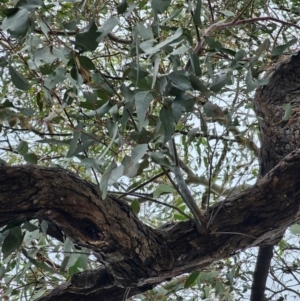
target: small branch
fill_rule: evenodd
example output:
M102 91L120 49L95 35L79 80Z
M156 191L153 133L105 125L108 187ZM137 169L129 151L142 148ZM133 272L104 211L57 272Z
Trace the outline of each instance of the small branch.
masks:
M221 29L230 27L234 26L238 26L246 24L249 24L261 21L271 21L280 23L287 26L291 26L300 29L300 26L296 24L289 22L284 21L270 16L265 16L267 17L259 17L248 19L236 21L237 20L230 21L232 22L214 24L209 27L204 33L203 36L196 46L193 51L195 54L199 54L199 53L202 49L205 43L204 37L209 36L211 32L217 29ZM190 59L185 66L185 70L189 70L191 64Z
M183 200L191 211L194 217L198 232L202 234L206 233L205 232L205 229L206 221L200 209L192 196L192 195L182 175L180 170L180 166L177 153L175 144L173 138L172 138L168 141L169 145L170 152L174 158L174 165L172 169L173 174L174 173L177 184L181 193L183 197Z
M72 36L76 35L81 32L79 31L70 31L54 30L49 30L47 33L51 35L62 36ZM120 38L111 33L109 33L108 36L109 39L115 42L122 44L126 44L128 45L132 43L132 40L128 40ZM35 27L34 32L39 34L43 34L42 30L38 28L36 28Z
M235 18L233 22L235 23L242 15L245 11L251 4L253 1L254 0L250 0L242 10L236 18Z
M216 22L215 21L214 19L213 10L211 4L211 2L212 1L208 0L209 9L211 14L212 23Z
M191 219L191 217L181 210L175 206L162 202L150 197L139 194L134 193L130 193L129 195L134 196L136 196L143 200L148 201L162 205L178 211L178 212L184 216L189 219ZM141 202L142 203L143 201L138 200L140 199L129 199L131 200L123 199L128 202L132 202L133 200L137 200ZM117 194L117 192L110 192L110 197L111 195L112 194ZM119 197L118 198L119 200Z
M141 183L141 184L129 191L122 194L118 197L120 199L126 196L131 194L136 191L150 183L162 176L165 175L165 171L163 172L162 172L156 175L145 182ZM166 170L166 172L169 172L169 170Z

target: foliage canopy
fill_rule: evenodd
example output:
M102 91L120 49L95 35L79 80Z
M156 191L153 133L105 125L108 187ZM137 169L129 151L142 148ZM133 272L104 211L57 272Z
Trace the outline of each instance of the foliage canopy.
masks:
M0 43L2 54L0 58L1 91L0 117L2 138L0 142L1 162L11 165L32 164L47 166L61 166L98 185L103 199L112 195L127 202L142 222L156 229L170 221L185 221L192 217L182 198L170 170L176 161L169 151L168 141L174 137L181 167L193 196L202 210L254 184L258 176L259 130L252 102L255 89L270 82L272 76L261 75L285 55L292 55L299 47L299 23L300 7L298 1L200 1L172 1L168 0L136 1L132 0L112 1L71 0L59 1L25 0L13 1L2 1ZM77 273L98 267L99 263L87 248L79 248L66 236L61 240L50 237L47 220L34 220L19 224L11 224L1 229L2 261L0 268L2 297L11 300L33 300L42 296ZM246 251L201 270L180 276L132 299L137 300L176 300L213 297L222 300L246 300L250 293L254 256L252 251ZM299 261L291 250L298 247L291 238L280 242L270 277L274 282L266 292L272 301L281 297L300 296L300 292L288 286L289 276L299 271ZM291 105L284 104L284 121L291 118ZM299 225L290 228L293 235L300 234ZM216 214L208 218L209 224L219 218Z

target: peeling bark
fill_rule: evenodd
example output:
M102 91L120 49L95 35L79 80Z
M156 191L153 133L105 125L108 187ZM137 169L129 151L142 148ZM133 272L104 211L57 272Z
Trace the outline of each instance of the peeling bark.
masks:
M241 193L217 204L209 209L209 214L219 211L217 217L206 235L200 235L191 221L168 224L158 229L153 229L141 223L128 206L120 200L109 198L102 200L97 186L80 179L74 174L59 168L49 168L34 166L0 166L0 226L16 221L22 221L38 218L46 219L58 226L61 230L78 244L97 252L103 265L101 269L80 273L73 276L72 281L58 287L51 293L39 300L89 300L111 295L104 300L122 300L126 288L130 288L129 296L142 292L166 280L184 273L202 269L217 260L228 257L240 250L265 243L272 243L279 233L292 224L300 220L299 198L300 194L300 178L298 172L300 165L300 149L288 156L255 185Z

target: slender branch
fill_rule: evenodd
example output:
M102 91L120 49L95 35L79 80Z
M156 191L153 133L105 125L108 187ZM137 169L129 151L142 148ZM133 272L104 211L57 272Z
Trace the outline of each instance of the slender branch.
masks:
M143 187L152 182L158 178L164 175L165 175L165 171L164 172L162 172L156 175L145 182L142 183L136 187L129 191L122 194L118 197L120 199L130 194L131 194L136 191ZM169 170L166 171L167 172L169 172Z
M251 4L253 1L254 0L250 0L242 10L239 14L234 20L235 23L242 15L245 11Z
M130 193L131 196L136 196L140 198L140 199L144 199L146 201L151 201L151 202L159 204L172 209L176 210L181 214L186 217L186 218L191 219L191 217L181 210L175 206L159 201L151 197L136 193ZM133 200L137 200L139 201L141 200L134 198L136 199L129 199L131 200L124 199L125 201L132 202ZM110 192L110 197L111 195L112 194L117 194L117 192ZM142 200L141 202L143 202Z
M300 29L300 26L296 24L278 19L270 16L267 16L263 17L259 17L241 20L238 21L234 20L230 22L224 23L220 23L211 25L204 33L203 36L196 46L193 51L195 54L199 54L199 53L202 49L205 43L204 37L209 36L211 32L217 29L221 29L230 27L234 26L238 26L246 24L249 24L261 21L271 21L280 23L287 26L291 26ZM190 59L185 66L185 70L189 70L189 69L191 65Z
M56 30L49 30L47 33L51 35L62 36L72 36L76 35L81 32L79 31L68 31ZM109 33L108 36L109 39L115 42L122 44L126 44L128 45L132 43L132 40L130 40L119 38L118 37L111 33ZM40 28L36 28L35 27L34 32L39 34L43 34L43 32Z
M215 22L214 18L213 11L211 4L211 2L212 1L208 0L209 9L211 14L211 18L213 23Z
M169 146L170 152L174 158L174 165L172 169L173 172L175 176L176 181L180 191L183 196L183 199L186 204L191 211L195 219L196 226L199 233L204 234L205 230L204 226L206 225L206 221L200 209L196 203L187 185L186 184L185 180L184 180L180 170L180 166L176 149L176 148L173 137L169 141Z

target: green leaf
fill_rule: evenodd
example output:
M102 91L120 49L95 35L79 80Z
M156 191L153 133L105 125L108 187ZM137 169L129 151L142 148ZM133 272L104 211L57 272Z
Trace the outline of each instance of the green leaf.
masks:
M140 44L140 48L144 51L145 54L152 54L156 53L162 48L170 44L175 40L182 36L183 32L182 28L178 28L174 34L168 37L162 42L158 44L153 47L151 47L151 43L149 46L149 42L154 41L152 42L156 42L156 40L150 40L143 42Z
M27 163L36 165L38 160L37 156L33 153L28 153L23 156L25 160Z
M200 276L201 280L207 281L209 282L220 274L219 273L218 271L211 270L213 271L207 272L200 272Z
M180 55L181 55L187 52L187 51L191 48L185 45L183 45L177 48L169 54L173 56Z
M154 59L153 66L154 64L153 68L154 66L153 74L153 78L152 82L151 89L154 89L157 77L157 75L159 71L160 60L160 56L158 55L154 55Z
M202 72L200 66L199 56L195 54L192 52L189 53L190 59L190 60L193 71L196 76L201 76Z
M131 203L131 207L132 211L136 214L138 214L140 210L140 202L137 200L133 200Z
M6 30L10 33L12 37L17 38L21 38L25 36L28 30L28 22L29 13L27 9L17 9L19 10L15 13L6 17L3 21L2 26L2 30Z
M1 9L0 11L0 15L2 15L8 17L13 15L20 10L18 9L20 8L13 7L15 8Z
M257 58L261 56L263 52L269 49L270 45L270 41L268 38L264 40L263 43L261 43L256 51L256 56Z
M286 103L282 105L283 108L285 112L285 114L282 120L286 121L289 120L292 114L292 105L290 103Z
M139 123L138 125L139 129L142 129L143 125L144 127L146 113L147 113L149 106L153 99L153 95L152 95L151 91L143 91L135 94L135 102L137 115Z
M235 69L243 67L243 62L241 63L242 60L247 57L247 54L245 50L241 49L237 51L233 60L232 61L230 68L233 70L235 70Z
M17 150L21 155L25 155L28 151L28 143L25 141L21 141L17 148Z
M43 5L43 4L42 0L19 0L16 6L16 7L28 9L26 10L32 10L39 7Z
M224 73L219 75L214 78L211 85L210 86L210 90L216 93L220 91L225 85L231 82L231 73L227 72L229 73Z
M34 224L33 224L29 222L24 222L23 226L24 228L25 229L30 232L32 232L39 229L39 227Z
M62 22L62 25L64 29L69 30L74 30L76 29L78 24L78 20L73 20L69 22Z
M70 142L69 149L66 155L67 158L73 156L75 151L77 147L78 139L80 138L82 129L83 129L83 123L79 123L75 129L74 129L73 133L73 137Z
M133 148L132 152L131 153L131 160L133 163L137 163L145 154L148 148L148 145L146 144L140 144Z
M212 103L211 101L207 101L203 106L204 113L205 113L207 117L210 117L218 119L223 119L225 117L223 112L221 108L216 104Z
M159 152L153 153L155 152L151 152L151 159L157 164L168 167L171 167L171 165L169 161L165 155Z
M291 226L290 227L289 229L292 234L295 235L299 236L300 234L300 224L295 224Z
M123 176L124 171L124 167L125 166L121 165L117 167L112 170L109 177L108 181L108 185L112 185L117 182L120 177Z
M110 163L110 164L105 170L105 171L102 176L99 187L102 193L102 199L105 199L107 195L108 182L109 182L111 172L117 167L117 166L114 160Z
M89 70L95 70L96 68L94 64L91 59L85 56L77 56L76 58L79 62L80 63L80 67L83 67ZM75 66L75 61L73 57L72 60L71 58L67 64L69 66Z
M70 275L73 275L77 273L87 269L88 260L88 256L85 254L79 254L76 261L73 265L69 267L69 271ZM88 253L88 250L87 250L84 252Z
M10 65L9 67L9 71L13 84L19 89L25 91L29 90L30 86L29 82L19 73Z
M181 221L185 221L189 219L189 218L183 215L178 214L174 214L174 219Z
M184 6L183 6L177 10L173 13L172 14L170 17L166 18L161 21L161 24L165 24L170 21L177 17L181 12L184 8Z
M125 12L128 6L127 0L122 0L122 2L118 5L117 6L117 13L120 14L121 14Z
M220 10L222 11L218 11L223 14L227 17L234 17L235 15L232 11L226 10Z
M121 87L121 91L122 95L125 99L125 108L129 109L130 108L131 108L134 103L134 93L130 90L129 86L128 88L125 84L122 84Z
M201 23L201 19L200 18L201 14L202 0L197 0L196 6L193 16L193 21L195 25L199 25Z
M85 51L93 51L97 48L99 43L97 39L102 35L98 31L98 29L96 25L94 20L92 20L88 26L86 31L77 34L75 38L75 45L76 49L77 49L84 52Z
M158 14L161 14L166 11L169 6L170 6L171 2L171 0L152 0L151 2L151 6L154 12Z
M285 44L278 46L273 49L271 55L273 56L271 57L276 57L280 56L283 52L293 45L298 42L298 39L295 38L291 40Z
M192 111L193 108L196 101L195 98L190 96L186 94L181 93L175 98L172 104L173 115L174 115L176 123L178 123L181 117L185 112L189 112Z
M193 88L194 89L204 93L208 91L208 89L204 83L203 85L203 82L197 78L194 74L190 74L190 81Z
M230 271L226 274L227 281L228 280L231 286L232 285L234 284L234 274L232 270Z
M58 67L46 78L45 83L45 87L49 89L50 90L55 87L58 83L62 83L65 79L67 72L67 70L63 67Z
M162 107L162 108L160 112L160 119L162 123L164 130L164 143L166 143L172 136L174 132L175 125L175 121L174 116L172 110L165 108L167 107Z
M143 160L139 163L136 163L132 162L130 157L126 155L125 155L122 161L122 165L124 166L124 175L130 178L133 178L138 175L142 173L144 169L148 167L149 165L148 159L147 158Z
M188 72L182 71L179 72L176 71L171 73L168 76L168 78L171 82L173 86L182 91L191 90L192 90L192 86L190 80Z
M184 287L184 288L188 288L190 287L194 284L200 273L201 272L192 272L188 277L185 282Z
M9 229L8 235L4 238L4 240L2 246L3 259L7 258L10 255L19 247L22 242L23 238L22 232L20 226Z
M272 73L266 78L260 80L254 81L253 80L252 74L250 70L249 70L246 76L246 80L247 92L250 92L257 88L259 86L263 85L267 85L271 80L273 75Z
M0 57L0 67L2 67L2 68L6 66L8 63L5 56L1 56L3 57Z
M43 110L44 103L42 97L41 92L38 92L36 98L36 102L38 106L40 112L44 111Z
M139 166L139 164L138 163L134 163L129 156L125 155L122 161L122 166L124 166L124 175L130 178L134 178L137 174Z
M150 28L146 28L144 24L140 23L137 23L136 26L138 32L142 38L142 39L147 40L155 39L154 38L153 33L151 29Z
M194 128L189 131L187 137L188 135L188 144L195 140L195 139L199 134L199 128L197 127L195 128Z
M118 25L119 21L117 18L112 16L113 17L111 17L105 21L105 22L98 30L98 31L100 34L100 36L96 39L98 43L100 41L109 34L116 25Z
M212 38L208 36L205 36L204 39L206 43L210 48L215 49L219 49L223 48L222 44L220 42L216 41Z
M135 131L130 134L130 136L133 140L134 141L139 144L149 143L152 139L153 138L153 134L149 131L145 130L144 126L140 131Z
M225 293L225 289L222 283L218 281L217 280L215 286L216 296L218 296Z
M43 262L38 261L29 255L25 249L22 249L22 253L25 257L29 259L29 261L39 268L46 271L51 273L53 274L58 273L57 271L53 269L49 266Z
M175 190L172 186L164 184L159 184L155 191L154 190L153 197L155 199L157 199L161 194L166 192L167 193L176 193L176 188Z
M42 220L41 224L40 222L40 227L43 233L46 234L47 234L48 226L49 226L47 221L46 220Z

